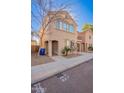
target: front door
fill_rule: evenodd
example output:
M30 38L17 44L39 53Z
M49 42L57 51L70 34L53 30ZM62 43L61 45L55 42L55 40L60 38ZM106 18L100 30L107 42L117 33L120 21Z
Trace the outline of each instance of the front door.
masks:
M52 55L58 55L58 41L52 41Z
M80 52L80 45L81 44L77 43L77 51Z
M82 47L82 52L86 51L85 50L85 44L83 42Z

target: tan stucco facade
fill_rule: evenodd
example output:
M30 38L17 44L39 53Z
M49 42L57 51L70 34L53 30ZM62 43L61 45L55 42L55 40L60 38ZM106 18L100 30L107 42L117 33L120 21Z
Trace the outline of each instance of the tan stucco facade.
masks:
M79 44L79 49L77 49L81 52L88 52L88 47L93 47L93 31L89 30L88 30L84 32L78 32L78 39L77 43Z
M62 49L66 46L72 46L72 41L73 43L73 44L76 48L75 52L76 51L81 52L88 52L88 48L93 46L93 31L89 30L88 30L84 32L77 32L77 25L75 21L73 19L69 14L69 13L65 11L62 11L58 13L54 19L48 26L43 36L43 40L42 38L43 43L42 45L44 46L46 51L46 55L51 56L49 57L56 55L62 55ZM44 20L47 24L48 19L47 15ZM51 12L48 14L52 17L54 13L55 12ZM41 28L40 34L39 32L40 36L41 36L42 32L43 32ZM41 44L41 41L40 42Z
M57 16L57 17L54 21L50 23L44 35L43 42L44 40L44 45L46 49L46 54L48 54L48 56L58 55L62 55L62 53L61 52L63 48L67 45L67 41L70 42L72 42L73 41L75 45L76 45L78 33L77 30L77 25L70 15L66 12L64 11L60 12ZM61 29L56 28L56 20L60 20L59 21L63 22ZM69 28L70 26L71 24L73 27L73 32L70 32L68 29L64 30L65 29L64 27L64 23L67 23L66 26L68 25L69 27L66 28ZM52 12L51 13L52 15ZM47 17L46 18L47 20Z

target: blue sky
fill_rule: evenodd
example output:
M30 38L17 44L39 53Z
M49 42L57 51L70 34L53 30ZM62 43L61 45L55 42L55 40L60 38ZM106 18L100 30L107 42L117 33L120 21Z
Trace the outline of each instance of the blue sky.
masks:
M78 29L79 33L81 31L83 30L81 30L83 25L87 23L93 24L93 0L67 0L72 4L71 9L72 10L71 14L74 18L74 19L78 25ZM32 23L34 27L34 31L38 31L39 27L39 25L34 22L32 22ZM66 3L68 1L66 0L56 0L56 3L64 3L62 2ZM34 10L36 9L32 8L33 11L36 11Z

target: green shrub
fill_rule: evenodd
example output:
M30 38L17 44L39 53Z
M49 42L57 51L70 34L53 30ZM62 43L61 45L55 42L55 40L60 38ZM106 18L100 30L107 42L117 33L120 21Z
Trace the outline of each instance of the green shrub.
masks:
M66 56L67 56L69 51L71 51L71 48L70 48L66 46L65 46L63 50L62 49L62 54Z
M93 51L93 47L91 46L89 46L88 49L89 51Z
M61 51L63 55L65 54L65 50L64 49Z

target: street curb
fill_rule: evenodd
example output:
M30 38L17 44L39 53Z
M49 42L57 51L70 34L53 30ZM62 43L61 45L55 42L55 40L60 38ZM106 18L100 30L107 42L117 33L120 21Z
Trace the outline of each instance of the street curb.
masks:
M88 56L84 56L70 59L65 62L56 62L45 64L32 67L32 73L31 80L31 84L34 84L40 81L42 81L46 79L59 73L63 72L76 66L88 61L88 60L93 59L92 55L86 55Z

